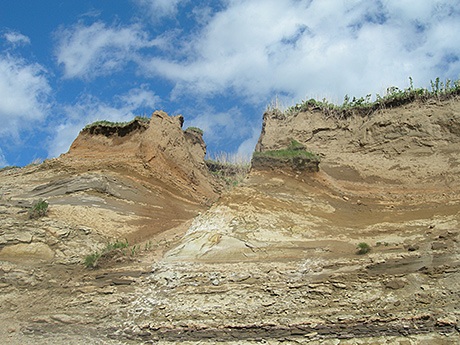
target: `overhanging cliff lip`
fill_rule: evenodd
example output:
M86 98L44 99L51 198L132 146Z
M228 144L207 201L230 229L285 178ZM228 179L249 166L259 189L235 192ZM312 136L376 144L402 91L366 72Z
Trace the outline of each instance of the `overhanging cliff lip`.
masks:
M320 160L318 156L315 154L306 150L304 145L293 139L290 139L290 143L287 148L274 150L257 151L253 153L253 157L251 163L251 168L255 170L272 170L276 169L285 170L292 170L296 172L318 172Z
M149 127L149 123L150 119L146 117L138 117L128 122L121 122L99 121L93 123L88 125L82 129L81 133L87 133L91 135L103 135L107 137L118 136L123 137L135 131L143 131Z

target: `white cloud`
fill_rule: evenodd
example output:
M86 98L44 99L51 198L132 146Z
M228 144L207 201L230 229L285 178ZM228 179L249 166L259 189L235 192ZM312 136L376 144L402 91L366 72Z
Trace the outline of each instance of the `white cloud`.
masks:
M30 38L18 32L14 31L9 31L3 35L6 40L11 44L15 46L22 45L26 45L30 44Z
M240 140L251 134L251 130L248 124L249 119L246 118L238 107L234 107L224 112L217 110L210 106L201 106L203 107L193 110L188 110L186 114L191 114L191 119L186 121L186 126L191 126L200 128L204 131L204 135L206 142L211 142L216 144L224 141L228 141L230 136L234 140Z
M70 28L61 28L56 34L58 45L56 52L57 62L64 67L64 76L67 78L81 78L90 79L96 76L110 74L121 69L130 61L136 60L140 49L152 47L161 44L162 39L150 40L147 33L138 26L134 25L125 27L107 27L104 23L96 22L89 26L78 24Z
M141 87L129 90L126 94L114 97L110 102L106 102L102 101L96 97L88 95L82 98L75 104L64 107L65 121L56 127L54 136L50 143L48 153L50 157L55 157L68 151L69 147L80 131L83 128L88 124L100 120L106 120L116 122L130 121L136 116L144 115L145 109L153 110L161 100L153 91L149 90L144 86Z
M178 10L178 5L185 0L136 0L136 2L141 8L146 10L148 15L152 20L157 21L164 17L173 17L177 14Z
M258 126L252 128L252 135L242 142L239 146L237 150L237 156L244 160L245 161L250 161L256 145L261 133L261 128Z
M207 96L224 93L230 90L255 102L265 99L276 92L289 94L293 100L298 101L306 97L325 97L340 102L345 94L362 96L370 92L382 92L390 85L407 86L409 76L413 77L416 83L428 84L429 80L438 76L442 78L459 78L460 69L460 15L457 7L447 0L428 2L402 2L398 0L374 1L355 0L351 1L233 0L221 11L214 14L194 37L184 37L175 59L158 56L144 60L144 70L153 75L165 77L175 83L173 98L192 93Z
M51 91L44 69L40 64L30 64L20 58L16 58L8 56L0 56L0 121L2 125L0 128L0 135L3 139L8 138L17 138L21 130L28 129L38 121L44 120L48 113L49 109L49 98Z
M2 168L9 165L7 162L6 158L5 157L1 148L0 149L0 168Z

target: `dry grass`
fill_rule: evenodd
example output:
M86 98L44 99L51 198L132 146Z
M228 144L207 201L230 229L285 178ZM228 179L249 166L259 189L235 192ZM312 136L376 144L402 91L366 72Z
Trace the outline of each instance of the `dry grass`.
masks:
M250 160L249 158L239 154L223 152L220 152L210 155L206 161L207 166L209 170L217 179L221 181L226 188L231 188L237 185L245 179L250 169Z

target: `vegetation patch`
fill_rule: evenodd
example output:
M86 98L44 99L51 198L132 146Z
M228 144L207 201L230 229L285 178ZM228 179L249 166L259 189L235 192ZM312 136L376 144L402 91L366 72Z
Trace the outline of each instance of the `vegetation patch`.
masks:
M0 172L2 172L15 169L20 169L20 167L18 166L6 166L2 168L0 168Z
M357 245L357 252L356 252L358 255L362 255L366 254L370 252L371 248L367 243L363 242L362 242Z
M256 157L262 157L283 158L303 158L311 160L319 160L319 158L315 154L305 150L296 150L286 149L283 149L279 150L272 150L260 152L254 152L253 156Z
M112 257L117 253L118 253L124 256L128 254L126 250L129 246L128 241L126 240L122 242L117 240L116 242L111 242L107 243L105 248L99 252L95 252L86 256L84 260L84 264L86 268L96 268L99 266L99 262L101 258ZM131 249L132 254L134 254L136 246L133 246L134 249Z
M284 111L272 106L268 107L267 111L278 112L287 115L308 111L322 111L327 117L346 118L356 115L367 116L378 110L401 106L415 101L444 100L460 95L460 79L456 81L452 81L448 79L443 83L439 77L430 82L430 89L424 88L415 88L411 76L409 79L410 85L408 88L402 89L394 86L387 88L385 95L376 94L375 98L372 102L372 96L371 94L358 98L345 95L343 103L339 105L329 102L325 98L322 100L310 99L299 103L288 108Z
M138 129L143 130L147 128L151 118L147 117L136 116L134 119L128 122L113 122L104 120L95 122L88 125L84 127L82 131L94 135L104 135L108 137L110 136L117 135L122 137Z
M224 152L214 155L212 158L204 160L208 169L215 178L222 183L225 189L231 188L236 186L244 180L249 172L250 168L250 164L249 160L243 157L236 154L230 154Z
M127 240L123 241L116 240L115 242L108 242L105 247L101 251L97 251L85 256L83 263L86 268L93 269L110 264L111 263L129 260L139 253L143 251L149 251L153 249L153 244L150 240L145 244L143 250L141 245L134 245L130 246Z
M197 127L189 127L185 130L188 132L192 132L197 133L201 135L205 134L204 133L203 130Z
M287 148L278 150L269 150L261 152L253 152L252 167L256 169L277 168L291 168L297 171L304 171L315 172L319 171L319 165L320 161L319 157L315 154L306 150L304 145L295 140L292 140Z
M37 219L45 216L48 210L48 206L49 206L47 202L41 199L38 200L38 201L33 204L28 214L30 219Z

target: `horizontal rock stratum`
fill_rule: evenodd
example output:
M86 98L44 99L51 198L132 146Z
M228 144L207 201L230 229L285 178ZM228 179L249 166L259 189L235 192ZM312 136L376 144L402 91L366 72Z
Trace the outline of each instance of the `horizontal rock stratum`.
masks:
M170 117L163 112L155 112L149 121L138 119L126 124L97 123L83 129L67 154L39 165L0 171L0 271L1 307L0 330L12 344L94 344L174 343L197 344L460 344L460 258L459 254L460 212L460 102L453 97L443 100L434 98L342 118L331 116L319 110L284 112L275 109L264 114L262 131L253 160L253 168L242 184L223 192L216 178L218 165L204 163L206 147L198 130L182 130L182 116ZM30 220L26 212L39 197L50 203L47 216ZM93 253L101 253L97 269L84 269L83 260ZM107 243L121 248L109 251ZM130 244L123 248L124 238Z

